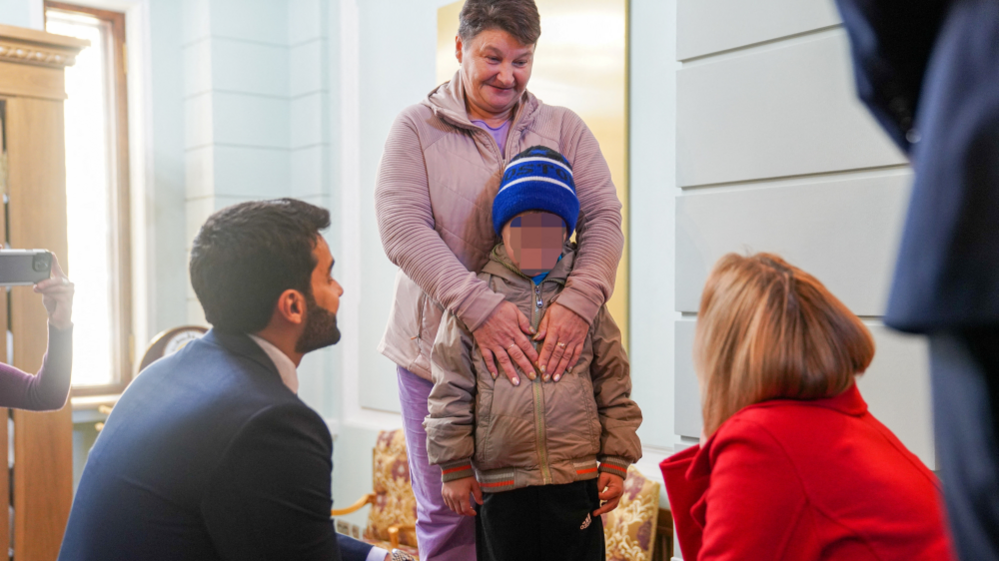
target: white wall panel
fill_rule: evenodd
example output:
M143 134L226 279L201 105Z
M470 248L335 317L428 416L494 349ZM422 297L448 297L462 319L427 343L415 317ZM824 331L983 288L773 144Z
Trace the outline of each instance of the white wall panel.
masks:
M699 390L694 370L692 352L696 322L693 318L675 322L674 371L674 393L675 397L674 424L676 434L696 438L700 436L702 428L701 406L699 395Z
M211 64L211 88L217 90L280 97L287 97L289 89L289 48L282 46L221 38L213 38L210 42Z
M329 48L325 40L317 39L291 48L288 62L289 66L289 95L295 97L324 90L329 82L328 67L324 64L325 58L325 53Z
M214 191L214 148L211 144L187 150L184 154L185 164L184 168L185 172L186 200L199 198L210 197Z
M210 4L210 27L212 36L285 46L289 36L289 4L301 1L290 2L286 0L208 0Z
M212 88L211 41L205 40L200 40L183 47L183 61L184 85L183 93L185 97L189 97L207 92Z
M729 57L684 68L678 72L677 170L679 186L684 187L900 164L907 161L881 131L856 98L845 33L836 30L752 51L742 56Z
M760 0L749 2L745 0L679 0L678 8L677 59L682 60L802 33L837 24L841 21L832 0Z
M290 194L290 188L288 184L290 161L290 154L288 150L278 149L220 145L214 145L213 150L214 155L213 168L214 172L213 191L215 197L243 197L257 199L268 199Z
M328 145L317 145L310 147L291 151L290 196L301 198L323 194L329 179Z
M287 149L289 145L290 118L287 98L262 97L237 93L215 92L211 94L212 126L213 139L214 143L242 146Z
M858 385L873 415L893 431L898 438L932 470L936 469L936 458L932 424L928 347L923 337L902 335L881 325L869 325L877 346L876 355L866 374L858 378Z
M184 100L184 149L190 149L203 147L213 143L213 130L212 107L213 102L210 92L189 97Z
M202 0L182 0L181 4L182 10L181 21L183 22L182 29L181 40L184 45L188 45L211 35L211 23L209 3Z
M319 91L295 98L290 101L290 119L289 123L290 137L290 148L297 149L313 146L327 142L328 138L328 133L325 127L326 120L321 117L325 116L327 98L324 92Z
M937 469L930 411L930 389L926 345L922 338L900 335L880 325L869 325L877 347L875 358L866 374L858 378L858 386L872 414L886 426L915 454L931 469ZM698 389L691 357L695 320L676 321L676 359L675 384L676 414L675 425L677 434L696 438L700 436L702 425Z
M288 41L289 45L295 46L321 38L326 37L326 23L328 7L328 0L294 0L288 3Z
M911 174L905 169L894 171L860 174L842 179L816 178L780 183L776 186L758 185L700 194L696 190L678 198L676 225L676 306L678 311L696 312L704 282L716 261L728 252L751 253L765 251L779 254L793 264L816 276L856 314L873 317L883 313L894 263L895 253L907 204Z

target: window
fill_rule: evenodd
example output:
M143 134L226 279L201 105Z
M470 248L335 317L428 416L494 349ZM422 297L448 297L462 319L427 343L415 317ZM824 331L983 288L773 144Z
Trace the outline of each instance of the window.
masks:
M74 327L73 395L92 395L118 393L131 381L134 359L131 323L131 305L129 228L125 21L124 14L61 3L45 1L46 31L90 40L91 45L79 54L75 65L66 69L66 87L68 98L65 103L67 199L68 273L76 286L73 314Z

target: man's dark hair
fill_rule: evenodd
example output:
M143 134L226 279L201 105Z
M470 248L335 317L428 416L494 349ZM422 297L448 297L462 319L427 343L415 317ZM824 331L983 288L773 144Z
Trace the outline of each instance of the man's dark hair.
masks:
M285 198L275 200L247 202L224 208L212 214L201 228L193 243L190 265L190 274L193 287L204 310L207 321L220 331L238 333L254 333L266 327L270 320L278 298L285 290L295 289L311 297L311 275L317 264L313 253L320 230L330 227L330 216L328 210L294 199Z
M466 46L481 32L488 29L499 29L508 33L524 46L536 45L541 33L540 16L534 0L466 0L459 16L458 35Z

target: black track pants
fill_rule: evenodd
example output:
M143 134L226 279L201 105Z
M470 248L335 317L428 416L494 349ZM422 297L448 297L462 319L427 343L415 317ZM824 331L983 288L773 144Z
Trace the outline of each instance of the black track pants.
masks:
M605 550L602 521L600 517L594 517L590 514L599 507L597 479L566 484L529 487L498 493L483 493L484 504L479 507L476 521L477 560L484 561L605 561Z

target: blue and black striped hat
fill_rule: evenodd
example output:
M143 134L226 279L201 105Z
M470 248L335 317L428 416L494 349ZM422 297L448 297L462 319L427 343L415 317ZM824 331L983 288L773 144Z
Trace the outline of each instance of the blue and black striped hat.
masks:
M571 165L559 152L543 146L534 146L515 156L506 167L498 192L494 200L492 214L493 224L497 235L501 235L502 228L508 221L521 212L532 210L546 211L562 218L566 225L567 236L571 236L575 228L579 212L579 203L576 192Z

